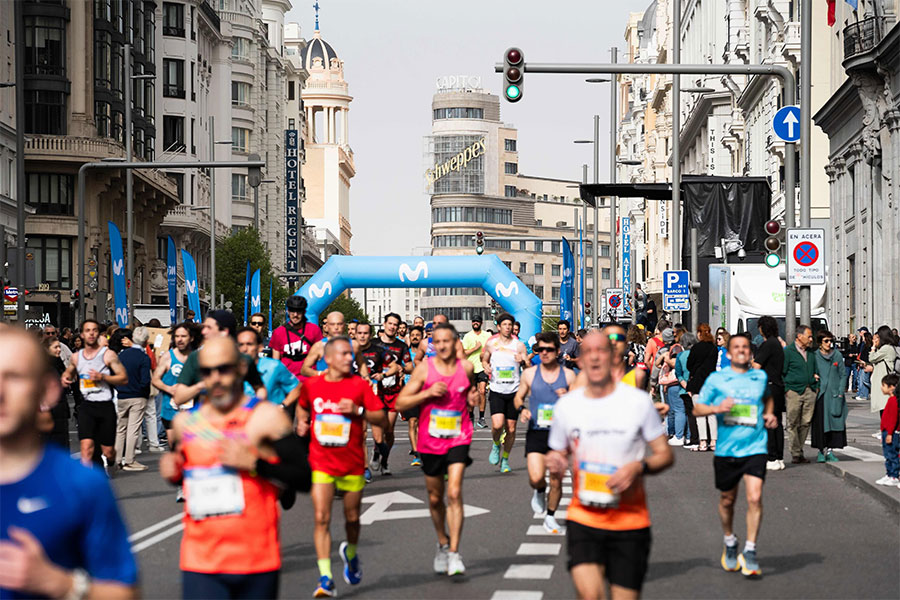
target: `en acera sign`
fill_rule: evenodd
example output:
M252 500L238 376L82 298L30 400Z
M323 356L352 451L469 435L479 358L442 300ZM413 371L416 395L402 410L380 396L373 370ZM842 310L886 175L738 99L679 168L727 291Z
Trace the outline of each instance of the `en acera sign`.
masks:
M448 160L441 164L435 164L434 168L426 170L425 174L428 185L432 185L436 181L445 175L453 171L458 171L465 167L470 161L486 153L486 137L481 138Z

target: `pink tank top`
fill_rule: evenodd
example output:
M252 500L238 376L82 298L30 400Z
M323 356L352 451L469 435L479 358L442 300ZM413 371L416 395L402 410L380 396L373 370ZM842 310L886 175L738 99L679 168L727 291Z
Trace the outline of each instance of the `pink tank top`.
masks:
M427 389L442 380L447 386L447 393L441 398L428 400L421 404L418 435L418 452L428 454L444 454L453 447L471 444L473 425L469 415L467 396L470 384L462 363L458 360L455 372L450 376L442 375L435 366L433 357L428 357L428 375L423 389Z

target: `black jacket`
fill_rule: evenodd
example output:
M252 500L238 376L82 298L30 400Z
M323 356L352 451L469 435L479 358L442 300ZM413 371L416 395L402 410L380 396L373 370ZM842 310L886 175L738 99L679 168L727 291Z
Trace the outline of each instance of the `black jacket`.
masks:
M687 391L694 394L699 393L703 385L710 374L715 371L718 354L718 350L715 344L711 342L698 342L691 349L687 362L687 366L690 376L687 386Z

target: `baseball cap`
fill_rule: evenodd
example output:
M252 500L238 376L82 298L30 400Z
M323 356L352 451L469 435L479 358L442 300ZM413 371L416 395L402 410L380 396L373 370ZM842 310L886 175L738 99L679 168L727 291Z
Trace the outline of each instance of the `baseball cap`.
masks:
M473 322L483 323L483 320L481 315L477 314L473 316L471 320Z
M432 332L434 327L433 323L427 323L425 326L425 331L428 332Z
M867 327L863 326L857 329L859 330L856 331L861 332L870 333L870 331Z
M661 334L664 343L668 344L674 342L675 338L675 331L671 328L666 328Z

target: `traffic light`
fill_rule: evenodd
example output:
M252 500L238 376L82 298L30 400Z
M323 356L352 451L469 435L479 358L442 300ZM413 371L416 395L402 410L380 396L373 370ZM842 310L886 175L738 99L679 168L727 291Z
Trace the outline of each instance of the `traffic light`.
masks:
M71 300L70 301L70 305L73 311L77 311L79 307L80 299L80 293L78 289L72 289L70 293Z
M496 300L492 300L491 303L491 312L492 320L496 321L496 317L498 313L498 306Z
M589 302L585 302L585 306L584 304L585 310L586 322L590 323L591 319L591 303Z
M251 188L255 188L259 186L261 182L261 169L258 167L248 167L247 183ZM255 153L248 156L248 161L260 161L261 159L260 155Z
M507 49L504 54L504 95L508 102L517 102L521 99L523 88L524 55L519 48L512 47Z
M764 243L767 253L765 259L765 264L771 268L777 268L782 262L781 250L783 246L783 239L784 235L782 226L778 221L773 219L765 223L765 230L768 235Z
M483 254L484 250L484 233L481 231L477 231L475 236L476 238L476 253L479 255Z

